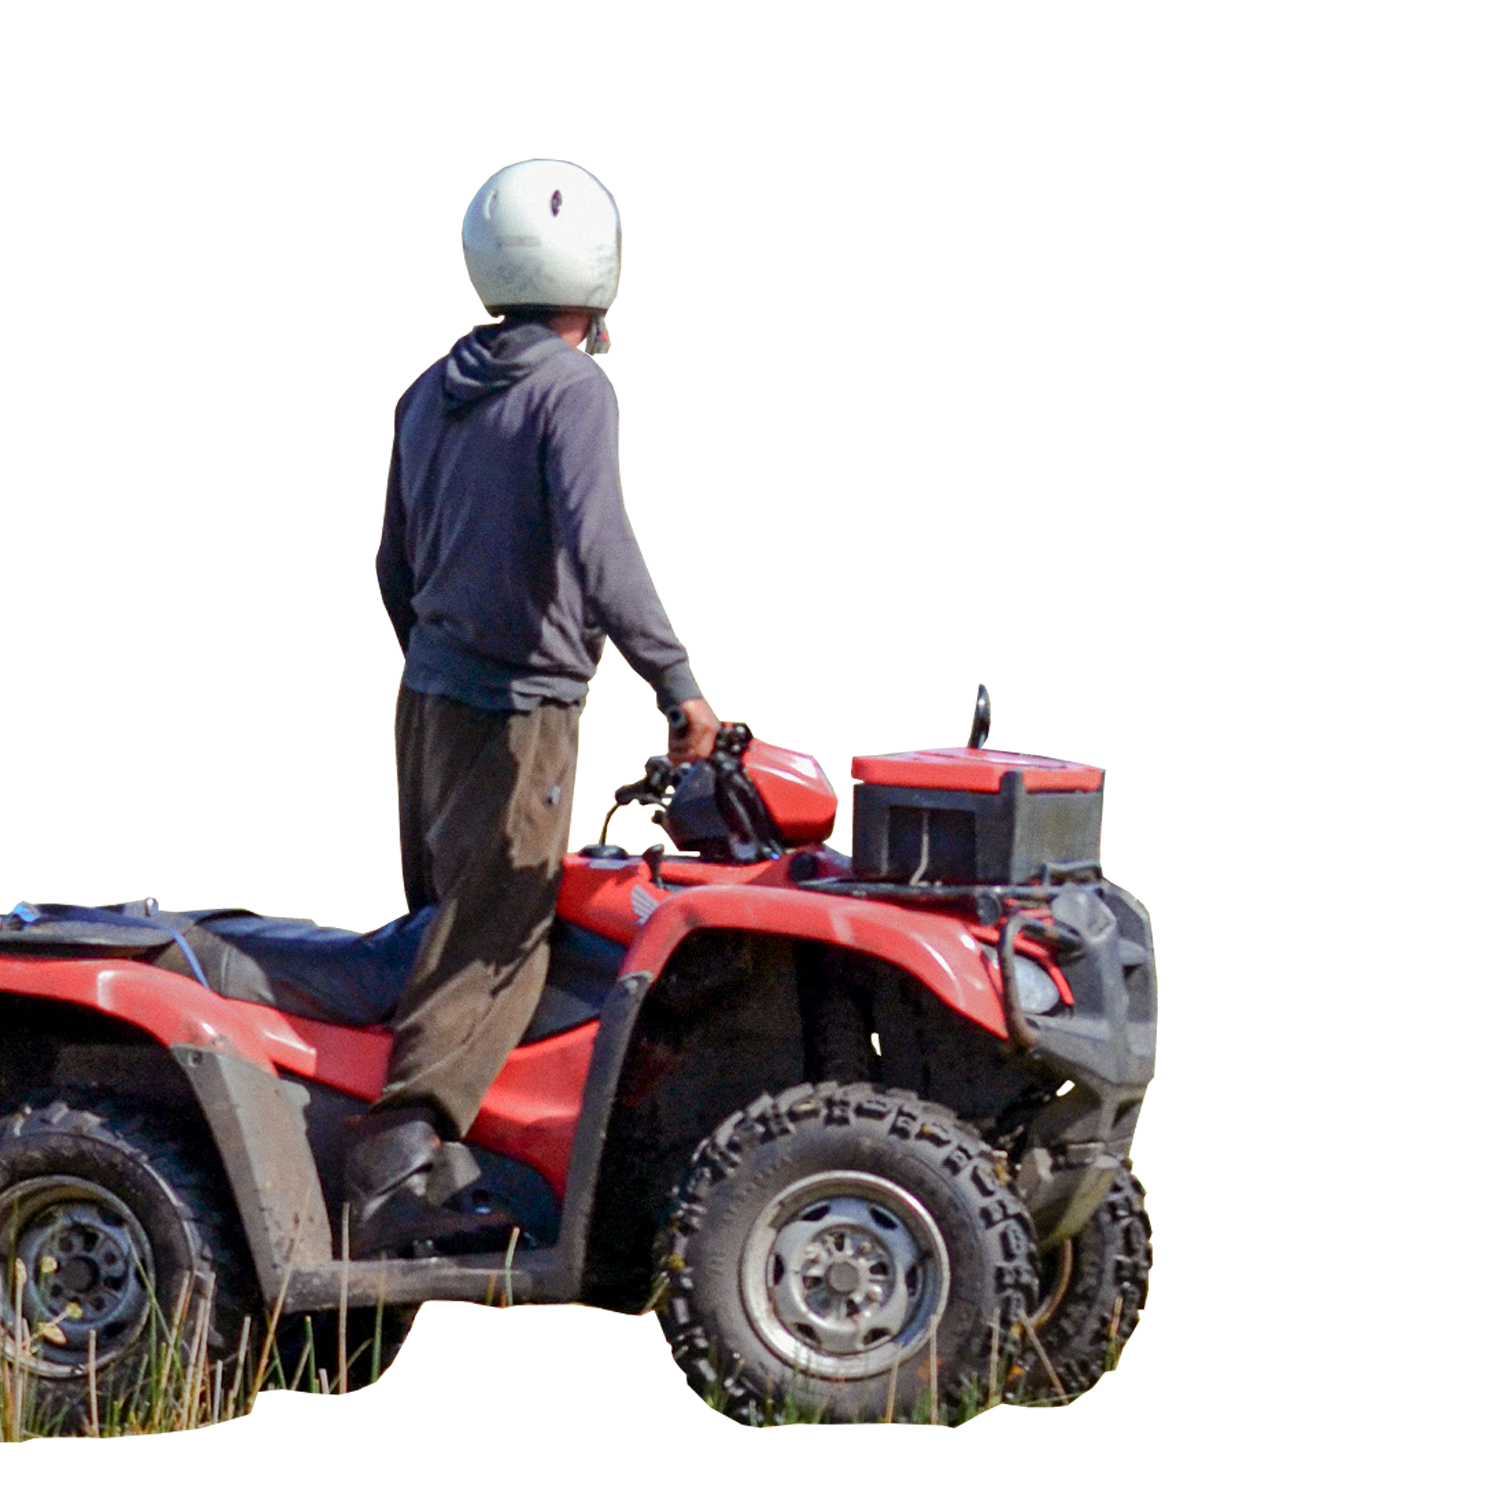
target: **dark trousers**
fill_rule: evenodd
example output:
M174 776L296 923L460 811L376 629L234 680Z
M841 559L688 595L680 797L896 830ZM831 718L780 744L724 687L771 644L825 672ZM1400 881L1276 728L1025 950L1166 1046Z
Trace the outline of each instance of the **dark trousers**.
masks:
M500 1068L529 1025L544 986L548 962L548 940L569 832L581 707L544 703L529 712L492 713L402 686L397 703L396 742L403 875L410 909L438 905L393 1020L394 1048L378 1109L417 1105L436 1108L455 1137L466 1133Z

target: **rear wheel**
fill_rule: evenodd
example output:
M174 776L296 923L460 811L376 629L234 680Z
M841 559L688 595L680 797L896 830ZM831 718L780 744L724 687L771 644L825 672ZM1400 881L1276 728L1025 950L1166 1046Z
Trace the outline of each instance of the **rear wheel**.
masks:
M245 1282L245 1249L218 1205L212 1176L159 1133L107 1098L83 1108L61 1099L0 1118L0 1247L5 1275L0 1290L0 1360L11 1379L11 1425L68 1432L91 1431L95 1422L126 1427L137 1410L170 1406L174 1424L194 1425L217 1410L227 1415L226 1393L247 1389L257 1355L258 1300Z
M1145 1306L1152 1257L1151 1230L1140 1182L1122 1167L1103 1203L1076 1237L1044 1255L1042 1263L1042 1301L1033 1324L1047 1361L1028 1340L1020 1359L1024 1375L1014 1399L1029 1403L1067 1402L1093 1386L1106 1371L1113 1369Z
M819 1084L765 1097L727 1120L695 1151L658 1250L666 1292L660 1315L675 1355L695 1390L739 1420L753 1423L811 1416L847 1421L930 1413L934 1388L941 1404L996 1375L997 1351L1036 1298L1035 1248L1030 1220L1020 1202L997 1179L988 1147L946 1108L869 1085Z

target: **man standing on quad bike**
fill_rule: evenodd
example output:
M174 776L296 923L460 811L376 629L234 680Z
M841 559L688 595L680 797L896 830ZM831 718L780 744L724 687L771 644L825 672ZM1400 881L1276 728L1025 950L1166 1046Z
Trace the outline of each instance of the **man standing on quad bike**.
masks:
M663 610L624 511L618 473L616 400L609 380L590 357L609 348L604 318L619 284L620 229L615 200L593 176L570 162L533 160L506 167L482 185L463 221L463 245L470 278L494 324L477 327L420 376L399 402L377 571L383 599L406 657L395 719L404 890L411 910L437 906L393 1021L394 1045L384 1091L352 1129L345 1169L354 1257L475 1230L475 1221L429 1201L425 1191L439 1143L460 1140L538 1004L548 965L548 937L569 830L579 715L607 635L653 690L671 725L668 752L679 763L710 754L718 726Z

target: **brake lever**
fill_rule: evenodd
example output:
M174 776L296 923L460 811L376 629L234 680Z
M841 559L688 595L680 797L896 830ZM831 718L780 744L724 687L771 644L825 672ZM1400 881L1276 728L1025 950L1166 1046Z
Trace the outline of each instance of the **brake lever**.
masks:
M637 803L663 803L666 795L675 785L680 769L673 765L667 757L657 756L648 759L645 764L646 774L641 780L618 788L615 793L615 805L621 806Z

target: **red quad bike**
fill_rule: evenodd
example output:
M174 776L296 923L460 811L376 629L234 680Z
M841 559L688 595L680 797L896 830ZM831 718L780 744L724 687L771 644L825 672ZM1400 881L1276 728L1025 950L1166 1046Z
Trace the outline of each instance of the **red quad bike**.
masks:
M530 1029L495 1081L465 1142L443 1146L427 1196L473 1217L478 1235L370 1262L343 1257L342 1126L381 1090L391 1041L384 1028L430 912L363 936L238 912L165 913L149 901L110 908L20 907L0 923L0 1339L65 1425L83 1427L90 1397L138 1374L184 1286L203 1293L206 1359L233 1364L246 1327L311 1332L324 1369L384 1319L384 1350L352 1384L374 1378L425 1299L584 1303L633 1313L655 1307L690 1385L743 1422L773 1420L787 1401L841 1421L911 1415L936 1396L949 1416L995 1400L1067 1400L1111 1369L1146 1300L1150 1226L1128 1153L1155 1054L1155 981L1149 917L1098 865L1103 772L1080 764L985 749L990 704L982 687L968 747L856 758L853 857L828 849L837 799L816 761L725 724L710 759L680 770L657 758L615 801L647 803L679 852L632 855L604 841L566 857L547 987Z

